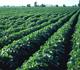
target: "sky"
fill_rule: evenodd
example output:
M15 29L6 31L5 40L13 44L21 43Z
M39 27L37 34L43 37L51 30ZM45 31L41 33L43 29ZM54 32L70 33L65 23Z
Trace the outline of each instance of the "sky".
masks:
M43 4L50 5L54 5L59 4L57 5L62 6L64 4L67 6L71 6L76 4L77 5L79 1L79 0L0 0L0 6L8 5L13 6L26 6L27 4L31 4L33 6L35 1L39 4L39 5L43 3Z

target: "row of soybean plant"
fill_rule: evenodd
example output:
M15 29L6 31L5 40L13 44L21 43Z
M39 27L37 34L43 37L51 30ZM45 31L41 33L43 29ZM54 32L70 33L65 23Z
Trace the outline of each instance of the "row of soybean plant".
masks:
M20 21L21 19L16 16L13 17L10 16L7 18L4 17L4 18L0 19L0 29L1 31L0 31L0 37L1 37L6 34L5 32L13 30L13 27L12 26L17 22L17 20L19 20L19 22L22 22ZM12 21L11 18L12 18ZM16 17L17 17L17 18ZM20 20L19 20L20 19Z
M34 25L35 24L35 22L32 22L32 20L31 19L33 19L35 16L26 16L25 18L28 18L28 20L24 20L24 17L23 18L19 18L17 20L12 20L8 22L8 21L6 21L6 25L9 28L2 31L1 37L6 35L8 36L10 34L15 32L17 32L31 27L30 26ZM35 21L37 18L35 18ZM28 18L29 17L29 18ZM12 21L13 21L13 22ZM9 27L8 26L9 26ZM2 29L2 28L1 29Z
M72 41L73 45L72 46L72 50L70 54L71 57L70 58L67 65L68 66L68 70L79 70L80 68L80 14L78 20L75 30L75 31L73 35Z

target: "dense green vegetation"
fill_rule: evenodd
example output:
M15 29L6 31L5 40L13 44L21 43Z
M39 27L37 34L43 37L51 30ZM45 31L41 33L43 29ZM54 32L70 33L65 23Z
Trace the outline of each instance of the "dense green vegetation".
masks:
M0 10L0 15L3 16L3 15L6 16L7 15L8 16L19 16L32 15L30 14L34 15L38 15L37 14L41 15L46 14L50 15L51 14L59 14L68 13L72 11L74 10L72 9L79 9L76 7L56 7L58 8L54 7L35 7L37 8L33 7L29 7L31 8L25 7L16 7L18 8L14 7L1 7ZM4 12L3 13L3 11L4 11ZM17 14L18 15L16 15L16 14Z
M66 57L65 52L66 51L65 48L66 48L64 43L65 43L67 39L66 39L68 34L68 36L71 34L69 34L71 30L73 25L74 25L74 21L77 20L76 18L78 14L75 14L70 20L70 21L65 24L56 32L55 33L55 34L51 36L52 37L48 39L50 40L46 41L46 42L39 51L36 52L29 60L29 61L23 63L22 69L20 70L41 70L39 69L44 70L49 69L47 70L51 69L50 70L52 69L59 70L63 68L65 66L61 66L65 64L61 64L66 61L62 61L65 60L65 55Z
M80 55L79 57L80 50L79 45L80 47L79 41L80 41L79 37L80 37L79 33L80 31L80 11L78 7L0 7L0 70L79 70L80 68Z
M80 68L80 14L78 20L75 30L75 34L74 32L72 42L73 43L72 48L71 54L70 52L71 57L68 63L68 70L79 70Z

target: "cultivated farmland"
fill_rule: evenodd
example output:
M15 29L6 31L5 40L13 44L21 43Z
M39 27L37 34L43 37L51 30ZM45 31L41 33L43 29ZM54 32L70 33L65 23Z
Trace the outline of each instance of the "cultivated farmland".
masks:
M77 7L1 7L0 10L0 70L80 70L80 33L80 9Z

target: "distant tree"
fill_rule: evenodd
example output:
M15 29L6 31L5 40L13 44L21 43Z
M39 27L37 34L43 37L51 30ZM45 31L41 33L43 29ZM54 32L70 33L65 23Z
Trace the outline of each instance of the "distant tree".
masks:
M65 3L64 5L63 3L63 7L66 7Z
M24 7L26 6L22 6L20 7Z
M79 1L78 7L79 6L80 8L80 0Z
M6 7L10 7L8 4Z
M34 6L37 7L38 6L36 1L35 3L34 1Z
M39 5L42 7L46 7L46 5L44 4Z
M59 7L57 4L56 7Z
M77 7L77 5L73 5L72 7Z
M80 8L80 3L78 5Z
M29 4L27 4L27 7L31 7L31 5Z
M77 7L77 5L74 5L74 7Z
M71 7L76 7L74 5Z

